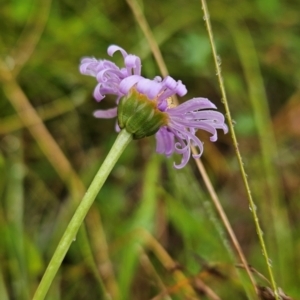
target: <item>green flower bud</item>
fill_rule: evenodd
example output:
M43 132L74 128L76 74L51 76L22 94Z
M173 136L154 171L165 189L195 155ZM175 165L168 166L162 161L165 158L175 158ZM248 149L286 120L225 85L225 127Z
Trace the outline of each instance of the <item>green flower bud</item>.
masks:
M118 124L121 129L126 128L127 132L132 134L134 139L140 139L154 134L158 131L160 127L167 124L168 120L168 115L157 108L157 104L155 100L149 100L145 95L138 93L133 87L127 96L123 97L120 101L118 105Z

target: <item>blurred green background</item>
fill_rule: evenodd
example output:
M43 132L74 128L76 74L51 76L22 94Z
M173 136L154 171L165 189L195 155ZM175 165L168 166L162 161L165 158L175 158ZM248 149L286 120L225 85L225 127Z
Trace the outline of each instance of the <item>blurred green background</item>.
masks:
M81 57L88 56L109 59L106 52L109 45L115 44L142 58L143 75L150 78L160 74L148 44L126 1L3 0L0 12L0 200L0 299L31 299L58 242L76 206L115 139L114 120L93 119L93 110L112 107L114 102L109 97L99 104L92 97L96 79L79 74L78 67ZM155 139L151 137L130 143L98 196L86 223L71 247L46 299L189 299L184 288L192 286L200 299L214 299L197 284L197 277L223 299L247 299L247 289L243 284L244 271L237 272L235 255L193 160L182 171L173 169L173 162L181 157L166 158L155 153ZM276 281L286 294L295 299L300 298L300 141L300 38L299 1L279 1L211 0L208 5L229 102L242 155L269 252ZM180 102L195 97L207 97L224 111L200 1L160 1L139 2L162 53L171 76L182 80L189 92ZM220 132L218 142L210 143L207 135L199 133L205 144L203 162L250 264L261 274L268 278L230 136ZM188 278L180 289L176 276L178 270ZM256 274L258 285L266 288L271 285ZM116 53L113 59L119 66L122 62L121 55ZM164 251L168 252L174 263L170 265ZM161 293L166 288L169 294Z

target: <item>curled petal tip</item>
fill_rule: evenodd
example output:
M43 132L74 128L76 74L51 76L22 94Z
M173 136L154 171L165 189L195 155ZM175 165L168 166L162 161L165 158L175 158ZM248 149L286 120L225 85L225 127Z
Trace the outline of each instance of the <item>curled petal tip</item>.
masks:
M228 126L225 124L224 124L223 128L224 134L227 134L229 130Z
M113 55L116 51L120 51L122 54L124 58L128 55L126 51L122 48L116 45L111 45L110 47L109 45L107 52L109 56L113 56Z

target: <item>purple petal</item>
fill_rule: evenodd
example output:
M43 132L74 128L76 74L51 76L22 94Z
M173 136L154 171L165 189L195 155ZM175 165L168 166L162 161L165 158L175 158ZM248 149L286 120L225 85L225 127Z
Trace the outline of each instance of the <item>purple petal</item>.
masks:
M163 99L163 100L159 102L157 106L160 111L165 112L168 107L169 104L168 103L167 99Z
M140 81L143 77L136 75L132 75L122 80L119 86L120 93L127 94L132 87Z
M97 81L101 83L109 82L113 82L119 84L122 79L124 78L120 70L105 69L100 71L99 71L96 77Z
M168 157L172 155L174 151L174 134L165 127L161 127L155 136L156 138L157 143L156 146L156 152L161 154L165 154Z
M128 55L126 51L122 48L116 45L113 45L109 46L107 51L108 55L113 56L113 55L116 51L120 51L122 55L124 58Z
M96 68L97 70L98 63L97 59L93 58L85 57L87 58L83 58L81 61L79 69L81 74L85 75L96 76L97 72Z
M117 116L117 107L114 108L105 110L97 110L93 113L94 117L99 118L108 119L113 118Z
M172 77L168 76L162 81L162 83L165 89L165 91L160 95L159 99L162 99L167 98L175 94L179 95L180 96L184 96L187 92L187 90L184 84L179 80L180 81L175 81Z
M224 115L216 111L206 110L202 110L204 111L199 111L187 113L185 115L185 119L190 120L211 120L218 123L224 123L225 117L224 119Z
M116 122L115 125L115 130L116 132L120 132L121 130L118 124L118 122Z
M100 101L104 98L105 98L105 95L102 95L101 92L101 85L103 84L99 83L95 88L93 94L94 98L99 102Z
M136 87L139 92L146 95L149 99L153 99L157 97L158 94L161 90L161 83L149 79L143 78L137 82L137 86Z
M155 76L153 80L157 82L162 82L162 78L159 76Z
M206 109L213 108L215 109L216 107L212 102L205 98L193 98L193 99L186 101L178 106L177 107L168 109L168 113L171 114L183 114L188 112Z
M183 130L183 128L179 126L175 125L174 124L171 128L177 130L174 132L178 131L177 132L176 134L175 132L176 137L180 138L183 136L186 141L187 146L189 149L190 145L190 141L192 141L194 146L198 147L200 151L200 157L203 151L203 145L202 143L195 134L195 132L194 131L190 132L187 129ZM178 134L179 133L181 134Z
M176 143L175 148L178 150L175 152L180 153L178 149L178 148L181 144L182 149L180 149L185 151L181 151L182 157L180 165L175 163L173 164L176 169L180 169L184 167L188 162L190 158L190 155L191 151L189 146L185 145L184 141L181 139L178 140L180 141Z
M139 57L134 55L131 55L131 54L127 56L124 61L125 63L126 68L128 73L128 75L141 75L141 61Z

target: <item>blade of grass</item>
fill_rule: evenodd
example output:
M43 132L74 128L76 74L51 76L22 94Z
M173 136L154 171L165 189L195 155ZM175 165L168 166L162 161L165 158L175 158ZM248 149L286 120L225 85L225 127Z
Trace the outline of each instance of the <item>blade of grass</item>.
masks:
M8 292L7 291L4 280L2 271L0 268L0 298L3 300L9 300Z
M6 184L7 178L4 156L3 155L1 151L0 153L0 174L1 178L0 185L0 200L4 199L4 188ZM3 264L3 260L2 259L0 266L0 299L7 300L9 299L8 290L6 286L6 283L3 274L5 268ZM2 202L1 200L0 213L0 232L2 237L3 235L4 227L6 226L6 222L4 216L4 212ZM0 251L1 258L3 258L3 246L2 248L1 246ZM2 242L2 238L0 241Z
M146 169L144 173L143 186L143 192L139 206L136 210L132 219L129 226L134 230L137 228L143 228L150 232L154 232L155 217L157 209L157 182L159 177L160 157L154 154L149 161L147 165ZM122 265L123 266L119 273L120 279L121 292L124 298L128 299L129 294L130 283L134 275L134 271L136 268L138 261L139 246L137 244L135 240L129 245L131 250L125 249L127 250L124 254Z
M15 136L14 147L8 151L7 165L8 169L7 184L5 204L6 226L8 231L7 238L7 254L11 257L7 258L14 263L10 263L12 279L17 287L14 291L15 295L18 299L29 299L30 295L29 290L28 276L26 266L25 247L24 249L23 222L24 194L23 187L24 171L22 163L23 160L22 155L22 147L18 136Z

